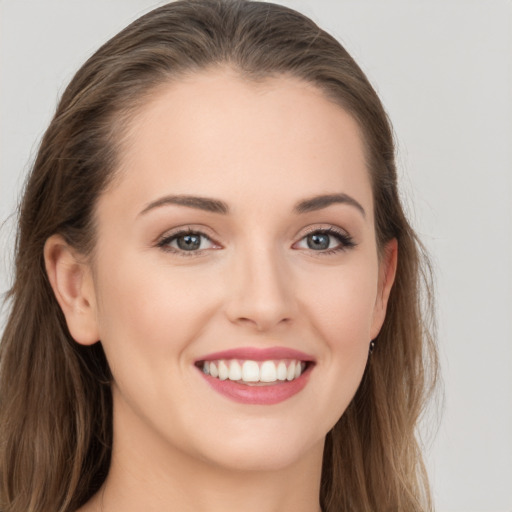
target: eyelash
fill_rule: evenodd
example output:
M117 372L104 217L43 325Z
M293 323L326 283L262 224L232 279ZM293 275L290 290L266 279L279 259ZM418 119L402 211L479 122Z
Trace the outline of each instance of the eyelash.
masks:
M200 231L188 228L164 236L156 245L164 251L185 257L196 257L201 255L207 249L203 249L192 251L188 251L180 249L175 248L170 246L171 243L181 237L188 235L198 236L202 238L205 238L215 244L211 237Z
M320 251L316 251L309 249L318 256L326 256L351 249L357 245L349 234L343 231L337 229L333 227L325 228L313 228L315 227L309 229L299 241L299 242L303 240L309 236L313 234L319 234L328 235L336 238L339 243L339 246L333 248Z
M313 234L329 235L337 239L339 245L333 248L318 251L310 250L318 256L325 256L333 254L353 248L357 245L353 240L353 238L345 232L332 227L327 228L312 228L302 236L299 242ZM164 251L179 255L185 257L195 257L199 256L209 249L201 249L192 251L188 251L171 247L170 244L174 241L183 236L190 235L198 236L206 239L215 244L211 237L200 231L189 228L164 236L156 245Z

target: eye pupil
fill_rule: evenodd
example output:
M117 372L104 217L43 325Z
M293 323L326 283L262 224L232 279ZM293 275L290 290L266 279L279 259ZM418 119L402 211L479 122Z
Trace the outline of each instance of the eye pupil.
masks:
M177 238L177 244L179 248L183 250L188 251L194 250L199 248L201 243L201 239L200 235L192 234L187 234Z
M328 234L316 233L317 234L312 234L307 237L308 248L312 249L323 250L328 249L330 241Z

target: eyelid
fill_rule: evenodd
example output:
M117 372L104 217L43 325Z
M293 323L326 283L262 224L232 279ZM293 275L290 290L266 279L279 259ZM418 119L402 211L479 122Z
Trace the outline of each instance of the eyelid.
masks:
M333 231L337 233L342 234L346 236L350 236L350 234L344 229L334 225L330 224L315 224L305 228L305 230L301 236L303 237L315 232L320 231Z
M318 232L330 233L339 235L343 237L352 239L352 236L347 230L331 224L317 224L308 226L299 232L295 239L301 240L305 237L311 234Z
M199 256L210 250L216 250L222 248L221 244L217 242L215 238L207 231L213 231L203 226L200 227L191 225L177 227L167 231L163 234L159 236L155 243L155 245L164 251L175 254L179 256L191 257L192 256ZM215 246L205 249L199 249L191 251L183 250L169 246L168 244L179 237L189 234L197 235L207 239Z
M318 225L308 226L305 231L302 232L298 239L293 245L292 247L301 242L308 236L315 233L327 234L338 238L339 244L335 247L322 250L315 250L308 248L296 248L299 250L304 250L312 253L316 256L323 256L348 250L354 248L357 244L350 233L346 230L337 226L324 224L322 225Z
M154 245L167 252L187 257L204 255L206 251L222 249L223 245L216 241L217 235L210 234L213 230L204 226L187 225L177 227L169 230L159 236ZM304 250L313 253L318 256L326 255L351 249L357 245L348 231L332 224L318 224L306 227L302 233L296 237L296 241L292 244L292 248L298 250ZM294 247L309 235L314 233L318 233L327 234L338 239L338 246L329 249L317 250L309 248L300 248ZM198 235L207 239L211 242L214 247L192 250L188 251L167 245L180 236L191 234Z

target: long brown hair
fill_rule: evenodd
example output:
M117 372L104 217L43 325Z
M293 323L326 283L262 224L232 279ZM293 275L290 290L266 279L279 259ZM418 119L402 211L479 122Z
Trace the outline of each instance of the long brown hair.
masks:
M143 16L102 46L79 70L63 94L54 117L43 138L20 206L14 281L8 296L10 311L0 350L0 509L4 512L64 512L76 510L98 490L108 473L112 441L112 403L109 368L100 343L87 348L73 341L48 281L43 258L44 241L57 232L72 246L87 256L95 248L94 210L98 197L113 180L123 136L131 117L157 87L193 71L226 64L250 81L284 73L314 84L355 118L362 129L374 197L376 232L379 248L395 237L398 242L398 268L385 320L356 396L326 439L320 497L323 511L424 511L432 509L429 487L416 434L417 422L436 381L438 360L432 334L431 271L423 250L403 212L397 188L392 131L385 112L368 79L343 47L333 38L301 14L280 5L242 0L192 0L170 3Z

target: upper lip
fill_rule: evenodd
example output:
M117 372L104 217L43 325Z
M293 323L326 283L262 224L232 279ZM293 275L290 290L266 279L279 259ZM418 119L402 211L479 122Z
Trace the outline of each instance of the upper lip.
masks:
M271 347L267 348L247 347L240 347L212 353L211 353L197 359L196 362L203 361L209 361L225 359L235 359L261 361L270 360L291 359L311 362L315 361L314 357L303 352L294 349L283 347Z

